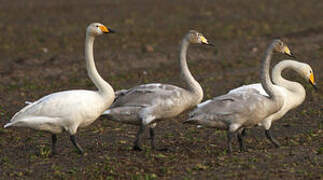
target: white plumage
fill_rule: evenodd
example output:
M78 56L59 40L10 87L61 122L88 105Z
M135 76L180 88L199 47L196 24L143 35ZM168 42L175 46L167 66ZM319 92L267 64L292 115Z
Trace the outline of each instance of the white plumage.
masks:
M95 91L78 90L70 90L51 94L44 97L28 105L14 115L10 122L3 127L15 126L28 127L39 130L48 131L54 134L60 133L66 131L71 134L75 134L78 127L84 127L92 123L100 114L100 112L106 108L106 103L104 99Z
M254 89L258 91L261 95L269 97L268 95L263 88L261 84L262 83L255 83L257 84L244 85L237 88L233 89L228 92L228 94L233 93L241 93L245 91L248 91L250 89Z
M85 50L85 57L88 74L91 79L100 91L80 90L72 90L59 92L48 95L34 102L26 102L28 105L15 114L9 123L4 126L6 128L12 126L27 127L52 133L52 153L55 154L57 149L55 147L57 139L56 134L66 131L70 134L71 141L80 153L84 153L82 149L75 139L74 135L77 131L78 127L85 127L91 124L99 117L101 113L111 105L114 99L114 92L111 86L101 78L96 69L93 56L93 45L95 37L104 33L113 32L100 23L93 23L88 26L86 33Z

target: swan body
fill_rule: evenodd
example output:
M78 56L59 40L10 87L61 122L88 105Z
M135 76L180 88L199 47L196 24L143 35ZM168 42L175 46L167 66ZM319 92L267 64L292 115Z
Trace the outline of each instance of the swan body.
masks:
M289 81L283 78L281 74L284 69L291 69L295 71L306 80L309 80L311 76L313 76L312 68L308 64L292 60L283 60L277 64L273 69L272 74L272 80L275 85L274 86L278 89L281 96L284 100L283 106L276 112L266 118L263 122L270 121L270 124L275 121L280 119L289 111L297 107L304 102L306 96L306 92L303 86L296 82ZM254 90L258 91L261 95L269 97L263 88L260 82L256 84L246 85L230 90L228 94L235 93L242 93L248 90ZM315 85L314 80L311 84ZM258 125L262 125L261 123Z
M156 125L156 121L163 119L177 116L185 110L195 106L200 103L203 97L203 91L201 87L189 71L186 60L186 52L190 43L205 44L209 44L205 37L201 34L192 30L183 39L181 48L180 57L181 76L186 84L185 88L178 87L173 85L156 83L140 85L127 90L116 91L117 97L109 110L105 111L102 115L109 120L111 120L123 123L131 124L140 126L136 139L134 147L134 150L141 150L140 143L146 125L150 127L150 134L152 137L152 148L155 148L154 141L154 133L153 129Z
M259 85L250 85L249 88L244 86L239 89L233 90L224 95L216 97L201 104L189 114L189 119L184 122L185 123L195 124L226 130L228 131L228 151L232 152L231 143L233 134L238 132L238 137L240 144L240 148L244 149L242 138L240 131L247 127L251 127L256 125L260 125L264 126L272 141L274 141L270 135L269 130L271 123L267 118L276 113L286 104L285 99L286 94L282 93L282 88L276 85L272 84L269 74L270 63L272 54L274 51L290 55L292 55L287 46L280 40L274 40L268 48L262 61L261 74L261 83L263 90L257 87Z
M72 90L68 91L64 91L51 94L44 97L28 105L14 115L10 123L6 124L4 128L11 126L29 127L38 130L48 131L54 134L57 134L66 131L71 135L76 133L78 127L85 127L87 126L97 119L97 118L107 106L112 103L111 100L107 102L106 100L102 98L99 94L94 91L80 90Z
M116 100L110 108L102 114L106 115L112 120L130 124L139 125L143 124L148 125L154 120L157 119L174 117L182 112L186 109L193 107L198 103L201 102L202 96L194 96L194 94L182 88L173 85L165 84L161 84L156 83L150 84L140 85L136 87L132 88L125 92L121 95L117 96Z
M78 127L86 127L95 121L112 103L115 98L113 88L101 78L96 69L93 56L93 45L95 37L104 33L113 32L100 23L93 23L88 26L86 33L85 50L85 56L86 64L89 76L99 90L98 91L82 90L71 90L54 93L46 96L34 102L25 102L29 105L26 106L14 115L9 123L4 126L5 128L13 126L27 127L52 133L52 138L53 142L52 147L52 153L55 153L55 146L57 139L56 134L66 131L71 135L71 140L79 152L83 153L82 148L76 143L74 135L77 131Z

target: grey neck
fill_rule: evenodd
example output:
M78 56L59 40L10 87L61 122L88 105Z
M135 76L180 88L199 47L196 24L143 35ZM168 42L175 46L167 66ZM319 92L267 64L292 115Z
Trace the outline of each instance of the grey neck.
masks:
M284 103L284 99L280 93L280 92L271 81L269 72L271 60L274 48L276 44L276 42L274 41L265 52L265 55L262 61L261 72L261 83L264 89L269 96L270 101L271 99L272 107L271 109L273 113L282 107Z
M270 74L269 73L270 69L270 65L273 52L273 50L275 45L273 42L266 51L265 54L265 55L262 61L261 70L261 83L264 89L271 99L276 99L278 95L275 91L274 86L270 78Z
M195 80L190 71L188 68L186 57L187 55L187 51L189 44L190 44L186 38L184 38L181 45L180 56L180 60L181 76L185 83L188 91L192 92L198 96L201 101L203 97L203 91L199 83Z

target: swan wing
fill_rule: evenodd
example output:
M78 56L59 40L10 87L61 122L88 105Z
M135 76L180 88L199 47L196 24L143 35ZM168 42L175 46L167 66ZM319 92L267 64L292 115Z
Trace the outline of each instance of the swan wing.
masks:
M5 126L5 128L11 126L16 126L27 127L32 128L38 130L48 131L55 134L60 133L65 129L65 130L68 128L66 128L69 124L65 121L60 118L43 116L31 116L23 118L22 118L13 122L7 123Z
M267 97L264 96L257 91L252 89L241 91L238 93L232 93L223 95L206 101L202 103L195 109L189 114L189 120L197 120L206 123L209 121L221 121L231 123L236 122L242 124L247 121L253 122L254 121L260 121L271 113L271 108L267 108L271 105Z
M117 99L120 97L121 97L127 93L129 91L126 89L121 89L123 90L119 90L115 92L115 96L114 103L116 100Z
M262 83L255 83L257 84L244 85L240 87L233 89L228 92L228 94L232 94L237 93L237 94L241 93L245 93L247 91L252 91L257 92L262 95L268 97L270 96L266 93L266 92L261 84ZM286 97L288 93L288 90L282 86L274 85L275 89L280 92L282 96Z
M261 95L269 97L268 96L268 95L263 88L261 84L262 83L255 83L257 84L244 85L237 88L233 89L228 92L228 94L235 93L243 93L245 91L254 90L258 91Z
M165 84L159 84L155 83L157 84L148 84L137 86L126 91L124 89L119 95L115 101L112 105L111 108L122 106L133 106L146 107L155 105L161 102L162 101L170 101L173 99L179 99L183 90L183 89L176 86Z
M93 91L79 90L72 90L70 91L64 91L48 95L34 102L33 102L26 106L14 115L10 122L12 122L29 117L42 117L70 119L76 114L83 116L87 116L90 114L95 114L99 115L101 112L92 113L96 111L99 111L101 103L100 97L97 92Z

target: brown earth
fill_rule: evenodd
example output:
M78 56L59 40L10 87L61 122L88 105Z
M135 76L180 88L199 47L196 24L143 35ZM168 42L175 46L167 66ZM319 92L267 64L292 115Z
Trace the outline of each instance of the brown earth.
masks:
M189 65L192 72L204 89L205 99L222 94L239 85L258 82L259 63L265 49L273 38L278 37L282 38L296 55L298 60L312 65L318 85L322 87L323 69L322 63L323 49L323 2L319 0L250 0L240 1L236 0L220 1L208 0L188 1L178 0L156 1L113 0L109 1L61 0L53 1L31 0L27 1L11 0L0 0L0 124L1 128L18 111L23 107L25 101L33 101L47 94L68 89L96 89L87 76L83 55L83 44L86 25L92 22L101 22L119 32L113 35L97 38L95 45L95 58L99 72L115 89L128 88L142 83L157 82L182 85L178 76L178 53L180 40L189 29L195 29L203 33L217 47L193 46L189 48ZM283 146L275 149L265 138L263 128L254 128L248 131L246 142L249 152L239 153L237 141L232 156L226 153L226 139L225 132L211 129L183 125L187 112L178 117L160 122L157 127L158 145L172 148L170 152L152 152L147 138L143 152L132 152L131 147L137 130L135 126L120 124L100 119L88 128L79 129L78 136L79 142L88 153L84 157L76 153L66 134L58 135L58 156L49 157L50 147L50 137L48 133L22 128L0 129L0 173L1 179L123 179L153 179L157 178L178 179L323 179L323 122L322 91L316 92L295 73L288 71L286 76L290 79L296 79L306 87L307 95L305 102L272 126L272 131ZM288 57L275 54L273 64Z

